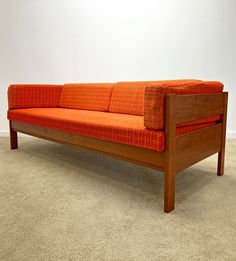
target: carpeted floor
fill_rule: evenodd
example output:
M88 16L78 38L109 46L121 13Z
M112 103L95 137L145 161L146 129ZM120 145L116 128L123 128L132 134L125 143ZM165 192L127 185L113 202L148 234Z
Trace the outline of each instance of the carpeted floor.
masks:
M193 260L236 261L236 140L228 140L227 147L225 177L216 177L216 156L211 157L177 175L176 196L176 209L170 214L163 213L163 175L159 172L142 167L64 146L37 139L21 137L19 150L9 151L7 138L0 138L0 260L43 260L94 260L98 261L115 260L138 260L160 260L189 261Z

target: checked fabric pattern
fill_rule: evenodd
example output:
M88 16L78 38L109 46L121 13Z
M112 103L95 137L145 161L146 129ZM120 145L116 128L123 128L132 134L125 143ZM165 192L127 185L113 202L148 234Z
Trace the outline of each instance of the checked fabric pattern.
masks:
M114 86L111 99L109 110L111 112L128 114L137 115L144 115L144 95L146 86L158 86L164 83L167 84L173 84L177 82L185 83L188 82L201 82L198 80L172 80L168 81L148 81L126 82L117 82Z
M38 84L15 84L9 86L8 95L9 106L8 119L71 133L145 148L162 152L165 150L164 114L165 102L165 95L173 93L178 95L189 94L195 94L218 93L223 91L223 85L219 82L207 82L196 80L174 80L170 81L127 82L109 83L92 83L56 85ZM184 123L177 125L176 134L181 135L202 128L213 125L221 118L218 114L217 116Z
M162 152L165 150L165 132L162 130L150 130L145 128L143 124L143 116L93 111L80 110L76 109L54 108L34 108L30 109L25 109L9 110L7 119L35 125L42 127L51 128L57 130L104 140L141 147ZM216 124L213 122L209 123L177 128L176 133L178 136L204 127L210 126Z
M25 108L44 107L57 107L60 95L62 89L62 85L58 85L36 84L13 84L15 85L10 85L8 89L8 103L9 109Z
M82 84L64 84L59 101L59 107L79 109L99 111L108 111L111 96L113 87L113 83L87 83Z
M165 99L166 94L175 94L179 95L192 94L200 94L221 93L223 90L223 84L219 82L195 82L197 81L189 82L185 82L177 81L170 84L165 82L158 84L155 86L148 86L145 88L144 107L144 127L151 129L164 129L164 125ZM213 117L193 121L186 123L180 124L177 126L185 126L215 121L220 119L220 115L219 116Z

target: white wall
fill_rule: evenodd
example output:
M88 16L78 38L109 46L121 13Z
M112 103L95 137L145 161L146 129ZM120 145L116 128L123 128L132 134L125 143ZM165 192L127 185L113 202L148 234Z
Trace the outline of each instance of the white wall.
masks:
M0 95L1 99L0 112L0 133L8 130L8 124L6 119L7 101L6 95L8 83L53 83L76 82L92 82L128 80L144 80L186 78L196 78L222 81L229 92L229 105L228 132L236 136L235 104L236 98L236 13L236 0L73 0L0 0Z

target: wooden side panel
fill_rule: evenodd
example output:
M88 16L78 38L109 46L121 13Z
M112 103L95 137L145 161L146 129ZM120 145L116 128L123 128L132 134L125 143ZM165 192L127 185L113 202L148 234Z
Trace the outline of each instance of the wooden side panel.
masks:
M199 119L218 115L223 114L224 110L224 93L219 93L221 94L189 95L181 95L177 96L176 115L176 121L177 123L181 123L185 122Z
M143 148L128 145L116 143L78 135L63 132L51 129L39 127L34 125L17 122L13 120L12 124L12 128L16 131L20 132L41 138L60 143L72 145L85 149L93 150L93 151L109 155L116 158L121 159L160 170L163 170L164 166L164 153L160 153L160 152Z
M222 122L213 126L202 129L186 134L176 137L176 171L180 171L220 151L221 150L222 136Z

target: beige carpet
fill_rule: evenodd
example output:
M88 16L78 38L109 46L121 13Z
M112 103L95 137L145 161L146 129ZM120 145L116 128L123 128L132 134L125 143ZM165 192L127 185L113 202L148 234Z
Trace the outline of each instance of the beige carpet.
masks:
M97 260L141 260L194 260L215 261L236 260L236 140L228 141L226 161L225 176L221 177L216 177L216 157L214 156L184 171L177 176L176 201L176 210L169 214L163 213L163 175L159 172L142 167L64 146L33 138L20 138L20 145L19 150L9 151L7 138L0 138L0 260Z

